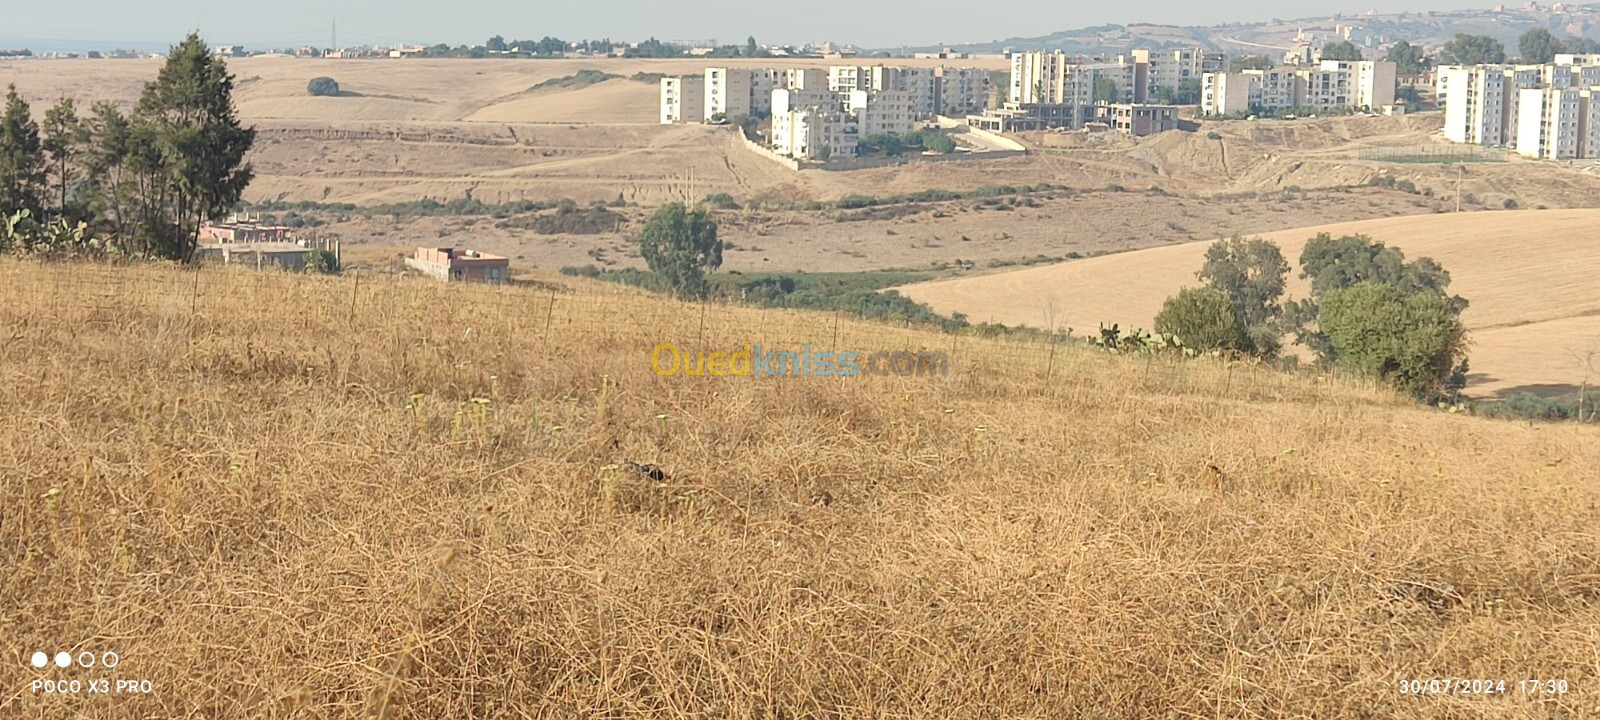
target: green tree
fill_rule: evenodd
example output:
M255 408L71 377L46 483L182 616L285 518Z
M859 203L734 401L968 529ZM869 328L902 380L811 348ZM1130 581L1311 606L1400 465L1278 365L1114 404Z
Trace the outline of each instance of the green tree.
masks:
M1312 296L1321 296L1332 290L1346 288L1369 281L1393 285L1405 292L1428 292L1444 295L1451 279L1449 273L1431 258L1423 257L1411 262L1406 261L1403 251L1372 240L1369 236L1357 234L1334 238L1328 233L1320 233L1307 243L1300 258L1301 277L1312 280Z
M757 42L753 36L749 36L747 39L745 51L745 57L756 57L759 49Z
M1173 104L1184 105L1195 105L1200 103L1202 99L1202 84L1199 78L1188 78L1180 81L1177 87Z
M564 53L568 44L564 41L554 37L546 36L537 43L537 54L551 56L558 55Z
M1323 232L1307 242L1300 258L1301 278L1311 280L1311 297L1288 304L1284 310L1288 325L1295 328L1298 342L1312 349L1325 361L1335 361L1337 351L1320 325L1321 311L1319 303L1329 292L1351 288L1366 281L1391 286L1406 294L1427 294L1440 296L1453 313L1459 314L1469 303L1463 298L1446 294L1451 275L1438 263L1427 256L1407 263L1400 248L1388 247L1364 235L1352 235L1335 238Z
M1586 37L1579 36L1570 38L1563 43L1566 47L1568 52L1580 54L1591 54L1600 53L1600 41Z
M866 155L876 152L883 157L892 157L902 155L905 147L905 140L895 133L874 133L857 142L857 155Z
M87 141L87 129L78 116L74 102L69 98L64 98L46 113L42 126L42 148L50 155L50 169L54 172L57 195L57 213L61 218L81 219L82 213L73 211L69 206L69 194L78 176L77 161Z
M1320 57L1324 60L1351 61L1360 61L1364 59L1362 51L1350 41L1340 41L1326 44L1323 48Z
M1249 350L1250 344L1245 328L1234 311L1227 294L1211 288L1184 288L1176 295L1167 299L1155 319L1156 332L1176 335L1186 347L1201 351L1224 349L1231 350Z
M1285 288L1285 281L1289 267L1277 245L1261 238L1246 240L1236 235L1228 239L1215 241L1207 250L1204 264L1196 276L1209 287L1224 294L1242 324L1249 329L1275 323L1283 313L1279 303Z
M1153 85L1148 88L1147 92L1150 99L1157 104L1168 105L1172 105L1176 104L1176 98L1177 94L1174 88L1164 85Z
M1413 75L1423 73L1428 68L1428 60L1422 48L1411 44L1407 41L1401 40L1390 47L1385 56L1385 60L1396 64L1397 73L1403 75Z
M936 133L929 133L924 140L924 147L928 150L942 154L947 154L955 152L956 148L956 144L954 140L945 135Z
M41 216L42 203L40 199L44 173L44 160L38 125L32 118L30 106L17 94L15 86L11 85L6 96L4 112L0 117L0 215L6 215L19 210L28 210L36 218Z
M1094 79L1093 88L1093 100L1097 103L1116 103L1119 99L1119 93L1117 84L1110 77L1098 76Z
M85 162L90 202L89 213L99 221L112 237L123 239L133 234L131 209L137 190L137 183L131 181L128 162L133 140L133 128L130 120L113 102L96 103L86 123L89 138Z
M1445 395L1453 373L1466 359L1466 341L1464 328L1444 297L1434 293L1409 293L1393 285L1370 281L1331 291L1321 301L1320 323L1339 359L1339 366L1386 380L1402 391L1419 398L1431 400Z
M500 35L496 35L486 40L486 49L492 52L505 52L508 48L504 37Z
M1396 88L1395 99L1412 106L1420 105L1422 101L1421 93L1415 86L1409 85L1403 85Z
M214 56L197 34L193 33L172 49L156 80L146 85L134 113L133 164L145 174L141 195L143 246L144 253L191 261L201 224L232 209L253 177L253 170L243 161L254 140L255 130L241 126L231 96L234 80L222 59Z
M682 203L671 203L657 210L646 223L640 238L641 254L647 265L678 297L691 298L702 297L706 290L705 273L719 268L722 262L723 243L717 238L717 226L704 209L687 210Z
M338 255L329 250L319 248L312 251L307 259L306 271L327 274L339 274L341 270Z
M1458 34L1451 40L1446 42L1440 51L1440 60L1441 64L1459 65L1496 64L1505 62L1504 46L1497 40L1488 36Z
M1535 28L1529 30L1520 36L1518 44L1519 53L1523 63L1542 64L1550 63L1556 54L1566 52L1563 43L1544 28Z
M1243 55L1230 58L1229 71L1237 73L1246 70L1266 70L1275 66L1271 59L1263 55Z

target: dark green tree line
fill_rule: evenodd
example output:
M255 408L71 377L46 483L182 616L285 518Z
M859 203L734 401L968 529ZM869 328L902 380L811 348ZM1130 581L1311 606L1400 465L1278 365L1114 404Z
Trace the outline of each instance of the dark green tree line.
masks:
M0 121L0 214L17 219L6 223L7 240L15 246L48 246L63 237L98 236L106 246L139 256L191 260L202 224L226 213L236 204L254 174L244 159L254 141L255 131L241 126L232 100L233 76L195 33L172 48L156 79L147 84L130 114L108 103L96 104L85 118L71 99L64 99L45 114L43 128L32 120L29 105L12 90Z

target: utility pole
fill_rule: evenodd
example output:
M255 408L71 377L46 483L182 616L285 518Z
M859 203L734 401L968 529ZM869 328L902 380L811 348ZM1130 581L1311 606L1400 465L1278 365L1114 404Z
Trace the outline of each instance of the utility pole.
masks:
M1464 166L1458 162L1458 176L1456 198L1456 205L1455 212L1459 213L1461 211L1462 191L1462 178L1464 174Z

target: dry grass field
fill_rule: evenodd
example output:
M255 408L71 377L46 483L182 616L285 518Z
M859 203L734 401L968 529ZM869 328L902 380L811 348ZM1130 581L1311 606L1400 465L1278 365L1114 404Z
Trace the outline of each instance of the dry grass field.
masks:
M1404 217L1285 230L1260 235L1278 244L1292 267L1288 296L1301 298L1309 291L1295 264L1306 241L1321 231L1337 236L1360 233L1403 250L1408 258L1434 257L1452 274L1451 292L1467 298L1472 304L1462 316L1472 335L1470 395L1493 395L1519 390L1575 392L1585 376L1574 354L1600 344L1600 295L1595 294L1595 278L1600 275L1600 246L1592 241L1600 232L1600 210L1548 210L1485 212ZM977 320L1046 327L1051 311L1058 327L1072 327L1080 333L1093 332L1101 322L1149 328L1165 299L1184 286L1195 286L1207 243L1190 243L996 274L937 281L901 289L906 295L929 304L941 313L962 312Z
M0 665L0 716L22 718L228 717L1169 718L1582 718L1600 713L1600 484L1600 433L1580 426L1498 422L1422 409L1373 387L1335 377L1284 376L1244 365L1122 357L841 321L837 316L690 305L558 279L517 288L450 287L414 280L0 261L0 567L0 621L12 659ZM935 378L657 377L647 363L662 340L700 351L741 346L949 350L954 372ZM37 678L151 680L150 695L43 696L29 688ZM1503 695L1406 695L1399 683L1439 678L1505 680ZM31 651L118 652L118 669L31 669ZM1528 679L1566 680L1567 694L1525 694ZM625 459L661 465L660 481L619 468Z

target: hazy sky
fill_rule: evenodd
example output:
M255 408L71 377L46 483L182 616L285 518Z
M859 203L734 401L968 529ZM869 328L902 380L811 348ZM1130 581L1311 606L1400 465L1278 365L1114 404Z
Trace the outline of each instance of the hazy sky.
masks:
M1490 7L1494 0L1409 0L1401 7L1372 0L1282 0L1272 3L1231 0L1122 0L1118 2L1070 2L1062 0L796 0L781 3L756 0L470 0L461 3L434 0L4 0L0 15L0 47L80 47L129 44L151 48L164 47L195 28L214 44L241 44L254 48L328 43L331 20L338 18L340 45L416 42L480 43L494 33L517 39L552 35L570 40L587 38L701 40L740 43L750 34L763 43L793 44L825 39L873 47L971 42L1042 35L1059 30L1110 23L1154 22L1185 25L1358 13L1380 4L1386 11Z

